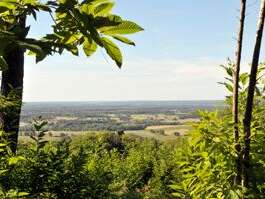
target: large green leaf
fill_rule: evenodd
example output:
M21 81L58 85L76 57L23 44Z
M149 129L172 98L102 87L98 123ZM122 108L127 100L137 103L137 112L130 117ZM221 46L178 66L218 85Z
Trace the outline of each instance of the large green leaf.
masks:
M76 56L80 55L79 54L79 51L77 47L73 46L72 45L70 49L69 49L72 54Z
M16 7L15 3L17 2L11 1L1 1L0 3L0 7L6 8L9 9L15 9Z
M17 156L9 158L8 163L10 165L14 165L18 163L19 161L24 160L25 160L25 158L21 156Z
M119 68L122 66L122 55L120 50L116 44L114 43L109 39L105 37L102 38L103 45L106 50L107 54L115 61Z
M133 22L129 21L124 21L119 24L120 25L109 27L104 27L99 29L101 33L109 35L120 34L132 34L143 30L144 29L137 24Z
M110 13L110 12L112 9L114 5L114 3L112 2L106 2L108 3L103 3L98 5L94 10L94 15L105 15L109 13Z
M8 65L4 58L1 56L0 57L0 71L4 71L8 69Z
M113 35L112 37L115 39L127 44L135 46L135 43L129 39L125 37L118 35Z
M87 56L89 57L90 56L94 53L96 52L97 48L97 44L90 38L86 38L83 44L83 49L86 55Z
M120 17L116 15L110 15L108 16L101 16L94 18L93 24L91 25L93 25L97 28L106 28L108 26L115 26L119 25L122 21L121 17Z
M37 63L41 61L49 54L51 50L50 49L52 46L52 44L45 44L45 42L38 41L34 39L26 39L25 42L22 42L20 41L16 43L21 47L26 49L30 51L29 54L30 54L36 55L36 61Z
M225 69L226 73L230 76L233 76L233 71L232 67L228 66L220 65L221 67Z
M230 190L228 194L225 198L226 199L240 199L240 198L239 194L235 191L234 190Z
M35 44L28 43L24 42L19 42L21 41L17 42L20 47L25 48L33 52L38 55L42 55L44 53L41 47Z
M87 4L83 4L80 8L81 13L85 13L85 14L89 15L93 13L93 7L91 5Z
M100 46L103 46L101 39L101 37L97 30L95 26L94 27L90 20L88 20L88 16L79 12L78 10L74 10L73 13L72 12L74 18L77 22L79 26L80 30L84 36L91 36L94 41ZM87 33L87 29L89 31L90 35Z
M102 7L100 7L99 6L103 4L111 2L108 0L85 0L87 1L83 1L83 3L81 4L80 11L83 13L87 13L85 14L91 15L95 13L93 12L100 12L101 9L105 9ZM99 8L97 8L98 6Z
M72 34L74 35L70 35L69 37L64 38L64 41L66 45L68 44L72 44L76 42L80 39L80 35L78 34Z
M240 80L243 85L246 85L248 81L249 75L248 73L244 73L240 74Z

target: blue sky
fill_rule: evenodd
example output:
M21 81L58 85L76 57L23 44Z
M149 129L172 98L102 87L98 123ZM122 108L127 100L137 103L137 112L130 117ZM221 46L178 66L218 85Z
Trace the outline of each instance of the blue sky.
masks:
M114 12L130 20L138 22L146 31L130 36L136 43L137 47L128 47L120 44L124 57L124 65L120 71L108 57L103 50L99 50L93 57L88 59L82 54L78 57L73 57L67 53L61 56L53 56L36 65L33 58L27 56L25 70L25 84L24 101L69 101L108 100L178 100L223 99L226 94L222 86L216 83L223 80L223 73L219 65L225 63L227 57L234 58L235 40L238 23L239 0L203 0L199 1L191 0L116 0L116 5ZM243 64L248 71L247 63L251 61L259 4L258 0L249 0L247 12L243 57ZM31 26L30 36L38 37L51 31L49 15L40 15L38 24L32 20L27 21Z

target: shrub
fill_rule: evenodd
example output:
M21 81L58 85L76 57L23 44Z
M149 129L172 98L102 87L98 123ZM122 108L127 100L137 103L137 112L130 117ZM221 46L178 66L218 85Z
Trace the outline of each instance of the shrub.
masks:
M165 144L154 140L125 135L121 136L117 134L104 132L100 133L90 133L83 135L73 137L72 140L54 141L46 141L45 136L46 131L45 128L46 123L38 119L33 122L34 131L31 136L34 142L28 142L20 144L18 154L23 155L25 159L14 167L11 172L7 173L8 183L1 182L3 185L17 188L14 190L22 190L28 193L27 198L91 198L95 199L112 198L170 198L170 190L168 186L169 182L175 178L174 171L175 166L173 159L174 151L177 145L171 144Z

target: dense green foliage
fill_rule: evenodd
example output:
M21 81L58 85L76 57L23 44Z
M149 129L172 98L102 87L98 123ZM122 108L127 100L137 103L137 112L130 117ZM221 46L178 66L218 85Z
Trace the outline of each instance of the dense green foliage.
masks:
M66 50L77 56L81 46L84 52L87 56L91 56L96 51L98 46L104 48L109 56L114 60L120 68L122 64L122 54L118 47L110 38L117 40L129 45L134 45L136 44L122 35L132 34L143 30L140 26L133 22L125 20L111 12L115 2L108 0L85 0L81 1L73 0L54 0L50 1L28 0L5 0L0 2L0 40L1 44L0 49L0 70L8 70L8 65L5 59L6 55L16 48L19 47L30 51L30 54L36 55L36 62L43 60L47 56L56 53L62 54ZM26 27L23 24L27 17L31 16L37 21L37 12L44 12L49 13L54 22L52 26L54 32L45 34L42 39L26 38L30 30L30 26Z
M46 142L43 138L45 131L41 129L46 123L35 121L35 130L32 136L32 142L23 143L19 144L18 157L6 154L2 157L1 166L1 193L28 194L25 198L174 198L240 198L242 194L249 195L249 198L264 198L265 181L264 176L265 167L264 160L264 114L256 108L255 113L255 131L252 144L252 188L246 192L240 187L234 185L235 171L235 159L237 155L234 150L233 143L231 116L229 111L221 112L201 112L201 122L195 125L195 130L186 138L181 139L177 142L163 143L153 140L124 135L121 137L115 134L101 133L89 134L75 137L71 140L64 140L60 142ZM2 142L1 146L5 147L6 143Z
M173 194L178 198L242 198L244 196L248 198L265 198L265 192L264 188L265 184L264 173L265 169L264 158L264 140L265 138L263 124L265 120L256 120L255 123L253 139L252 143L251 164L252 177L251 178L251 186L249 190L245 190L241 187L234 184L236 173L235 163L237 155L234 149L233 135L231 134L233 127L231 120L231 115L227 114L219 114L216 112L203 112L202 115L201 121L194 130L185 144L179 149L177 164L180 172L179 179L171 186L175 191Z
M35 120L35 130L32 136L34 141L19 144L18 158L11 157L14 165L10 168L10 157L6 158L1 166L1 170L7 169L8 173L1 173L2 192L7 194L11 191L24 194L28 193L27 198L175 198L241 198L244 193L250 198L264 198L265 177L264 150L263 144L265 137L263 123L264 115L256 109L256 116L260 113L259 119L255 120L256 129L252 144L252 160L253 176L251 180L253 187L246 192L240 187L234 185L235 171L235 160L238 155L234 152L231 117L228 111L220 113L216 112L201 112L201 122L195 125L195 129L189 136L178 141L162 143L155 140L139 138L125 135L121 136L111 133L99 133L77 136L70 140L64 140L60 142L46 142L43 138L45 131L41 128L46 124Z
M250 186L247 190L235 183L236 172L236 168L235 164L236 160L241 154L237 154L234 147L233 130L233 125L231 111L232 97L229 95L226 102L229 108L222 112L201 112L201 119L200 123L196 125L195 130L190 135L186 143L179 150L178 160L177 164L181 173L177 182L170 186L176 191L172 194L179 198L265 198L265 181L264 174L265 168L264 159L265 161L264 150L265 131L264 124L264 110L265 106L264 101L264 85L263 64L261 64L258 75L258 80L256 88L255 105L253 115L251 147L251 161L250 174L251 172ZM240 74L240 123L239 125L240 135L243 131L243 115L245 108L245 104L247 93L247 83L249 77L247 73ZM227 66L223 66L227 73L226 82L222 83L231 94L233 90L232 69L231 61ZM240 142L242 144L244 141L242 135Z
M1 159L0 166L0 197L3 198L10 198L23 197L28 195L28 193L24 192L19 192L17 188L6 186L9 179L10 172L13 170L14 166L15 166L21 161L25 160L24 157L16 155L13 154L8 146L8 144L6 141L6 136L4 132L0 130L0 161Z
M115 134L101 133L91 134L75 137L71 140L64 140L60 142L47 143L43 138L45 131L41 128L46 124L35 120L34 125L35 130L32 136L34 142L20 143L18 153L25 158L24 160L16 164L10 169L8 174L2 182L2 190L5 192L11 189L17 190L29 194L26 198L171 198L169 185L173 179L177 176L177 170L174 159L174 152L178 143L160 143L154 140L147 140L136 137L126 136L122 137Z

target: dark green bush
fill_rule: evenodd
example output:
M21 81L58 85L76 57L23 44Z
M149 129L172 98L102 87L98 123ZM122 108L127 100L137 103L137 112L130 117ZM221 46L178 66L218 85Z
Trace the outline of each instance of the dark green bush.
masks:
M68 140L49 142L45 141L45 123L38 120L34 124L35 131L31 136L34 142L28 142L20 144L18 154L26 158L23 162L17 163L10 173L6 176L7 180L1 182L3 186L7 186L15 190L22 190L29 194L26 198L82 198L114 198L170 198L171 191L168 186L172 180L176 178L175 173L176 166L173 157L177 144L167 143L161 143L155 140L149 139L143 139L138 137L108 133L90 133L73 137L72 140Z

